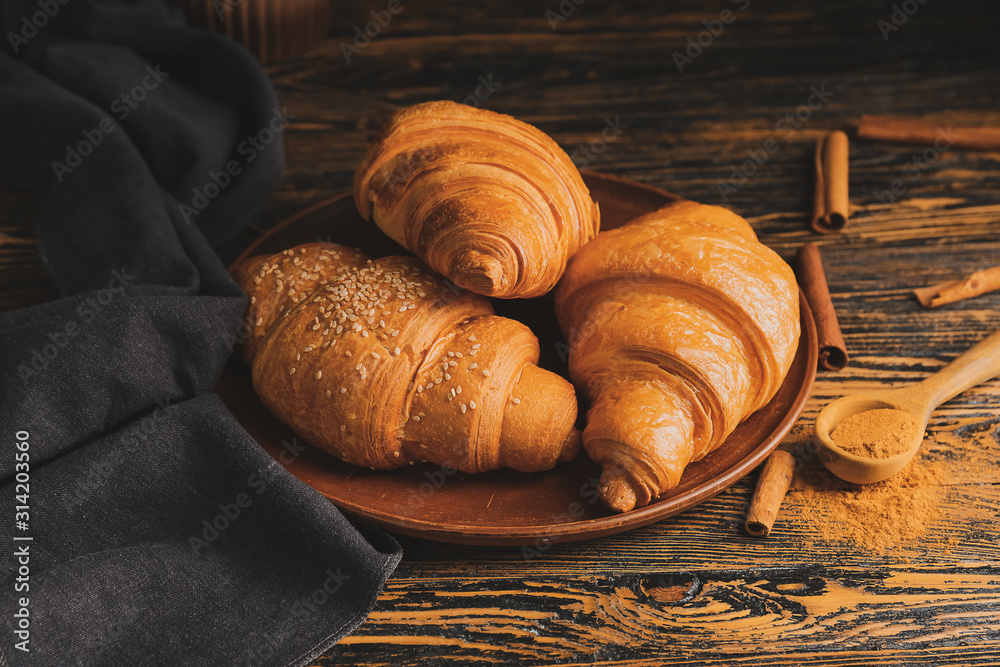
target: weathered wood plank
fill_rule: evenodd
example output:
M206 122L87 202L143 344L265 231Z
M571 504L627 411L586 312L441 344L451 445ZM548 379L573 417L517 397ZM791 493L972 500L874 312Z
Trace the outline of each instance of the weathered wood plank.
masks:
M887 648L907 664L987 664L1000 655L1000 569L998 565L968 569L947 565L907 570L896 568L871 569L811 565L740 570L702 568L678 572L656 570L616 575L513 578L487 576L454 582L440 579L393 579L363 629L346 639L319 664L359 663L412 666L433 658L435 664L594 664L686 664L705 662L771 664L870 664ZM423 633L419 628L435 628L433 633Z

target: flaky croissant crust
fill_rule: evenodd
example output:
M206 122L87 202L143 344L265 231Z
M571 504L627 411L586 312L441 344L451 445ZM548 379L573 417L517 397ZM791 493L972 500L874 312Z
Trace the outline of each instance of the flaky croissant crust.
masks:
M308 441L355 464L384 470L418 462L445 464L466 472L479 472L506 466L525 471L548 469L561 459L571 458L579 448L579 434L573 430L577 406L571 384L538 366L538 342L527 328L512 320L495 316L487 299L447 285L414 258L388 257L372 261L359 252L336 244L314 242L268 257L253 257L234 269L234 275L251 298L248 316L255 326L240 351L251 365L254 387L266 407Z
M799 337L798 291L793 272L778 255L759 242L749 223L726 209L683 201L643 216L623 227L603 233L575 255L556 293L557 316L570 343L569 365L572 378L593 399L583 440L588 454L605 468L600 491L607 504L621 511L644 504L676 485L686 465L720 446L741 421L768 402L778 390L792 363Z
M598 233L600 214L575 165L551 138L532 126L505 115L446 101L420 104L400 110L387 121L355 173L354 190L355 203L365 219L371 219L393 239L419 256L434 270L466 289L489 296L507 298L539 296L553 289L571 256Z

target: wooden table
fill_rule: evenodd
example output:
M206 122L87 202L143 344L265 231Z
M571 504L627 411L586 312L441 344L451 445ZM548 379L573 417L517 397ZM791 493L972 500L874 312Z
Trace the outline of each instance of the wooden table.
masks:
M789 258L804 241L821 243L833 297L853 360L847 371L819 373L812 398L789 440L804 443L818 410L834 398L874 386L919 380L1000 326L1000 292L929 312L918 306L909 289L1000 264L1000 153L949 150L924 154L928 146L851 143L851 201L857 212L842 235L820 237L809 230L815 140L830 129L854 127L862 112L930 116L946 124L1000 124L1000 78L995 8L989 2L898 2L902 15L888 2L793 3L789 2L646 3L632 9L591 0L549 5L534 3L404 3L388 26L347 63L341 47L385 2L339 3L330 40L318 49L268 68L287 110L297 116L286 134L287 176L244 242L293 212L350 188L353 169L379 119L396 106L437 98L473 101L539 126L588 168L635 179L702 202L728 206L749 219L764 242ZM947 403L934 414L924 446L930 460L947 466L937 516L926 534L882 553L821 532L804 492L792 489L770 539L750 539L741 529L755 475L695 509L654 526L607 538L556 546L529 560L516 548L463 547L404 538L405 557L365 623L318 662L323 665L540 664L997 664L1000 660L1000 553L996 520L1000 500L1000 380L989 381ZM39 203L22 193L0 190L0 307L7 309L51 298L50 284L37 260L30 227ZM780 146L744 180L731 176L771 138ZM609 122L622 130L602 146L599 137Z

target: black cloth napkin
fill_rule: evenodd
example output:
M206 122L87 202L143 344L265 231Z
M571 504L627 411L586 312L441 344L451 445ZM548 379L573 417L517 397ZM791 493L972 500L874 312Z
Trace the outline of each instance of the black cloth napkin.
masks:
M276 186L283 167L282 133L288 120L261 68L240 46L218 35L185 26L180 13L157 0L113 4L88 0L15 0L0 5L0 181L38 191L45 201L36 227L43 258L61 293L59 300L0 315L0 549L6 554L0 574L0 665L232 665L301 665L321 653L361 623L401 555L396 541L376 531L359 532L329 502L293 477L257 446L213 393L244 311L245 297L228 276L214 248L230 240ZM300 443L290 442L289 457L300 452Z

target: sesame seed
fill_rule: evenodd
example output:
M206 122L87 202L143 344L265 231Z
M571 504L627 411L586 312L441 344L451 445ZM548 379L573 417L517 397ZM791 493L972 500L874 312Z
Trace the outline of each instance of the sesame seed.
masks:
M394 350L394 354L398 356L402 350L398 347L397 346Z
M408 308L404 305L399 307L398 312L401 313L405 312L407 309Z
M376 352L372 352L371 355L373 358L377 360L380 359L380 355Z
M447 354L448 357L454 357L455 355L456 354L452 351L448 351Z
M512 401L515 405L517 405L521 403L520 399L516 398L513 398Z
M450 367L454 367L457 366L457 362L452 360L453 361L449 361L448 364Z
M342 432L346 431L346 425L341 425L340 429Z
M331 390L326 390L325 394L327 398L329 398L333 395L332 394Z
M367 330L363 330L361 331L362 337L368 337L368 335L369 335Z
M347 392L347 388L345 387L341 387L339 391L340 391L340 394L346 394Z
M394 457L398 457L397 458L400 456L400 452L398 451L394 451L396 452L393 452Z
M475 409L477 406L475 402L470 400L469 405L469 406L471 409Z
M478 364L474 362L470 365L470 369L474 370L475 369L478 367Z
M396 329L392 331L391 335L394 337L398 335L400 330Z
M435 384L440 384L444 378L439 376L440 377L435 378L434 383Z
M292 367L289 371L289 375L291 375L295 373L296 369L297 368Z
M347 358L352 356L352 352L350 350L346 351L346 353Z
M420 421L420 417L419 415L416 415L412 416L413 421L415 421L419 422Z
M419 444L420 448L425 449L427 449L427 446L424 444Z
M460 410L462 414L465 414L467 410L467 406L465 404L461 404L460 406Z
M258 317L256 321L256 326L258 326L262 325L263 319L262 317Z
M477 343L471 347L474 349L478 350L478 349L481 345L481 343Z
M297 354L296 357L296 361L299 361L301 358L301 354Z
M462 391L462 387L457 385L454 391L456 391L456 393L461 393Z
M322 370L318 370L316 374L316 379L320 379L322 376Z
M484 369L483 372L483 374L485 377L489 377L490 375L490 374L488 369Z

